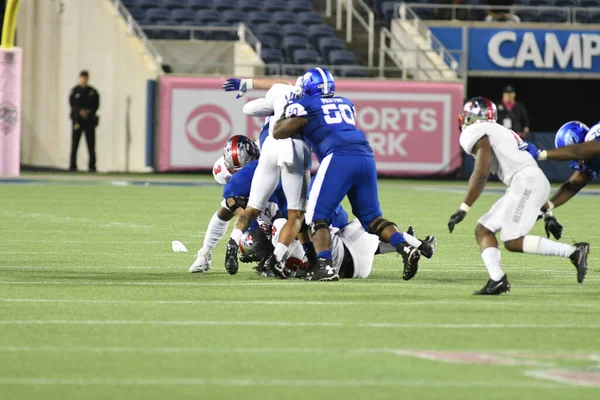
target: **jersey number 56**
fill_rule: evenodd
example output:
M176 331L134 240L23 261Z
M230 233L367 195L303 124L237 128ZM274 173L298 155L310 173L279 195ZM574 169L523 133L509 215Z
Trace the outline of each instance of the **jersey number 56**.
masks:
M354 110L349 105L345 104L327 104L322 106L322 110L325 115L324 119L327 124L335 124L340 123L344 121L349 124L355 125Z

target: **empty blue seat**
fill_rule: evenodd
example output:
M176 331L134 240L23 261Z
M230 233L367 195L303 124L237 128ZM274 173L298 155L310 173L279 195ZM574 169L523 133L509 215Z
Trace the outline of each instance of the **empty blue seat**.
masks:
M136 7L137 5L137 0L121 0L121 1L125 7L129 8Z
M215 10L198 10L195 14L196 20L202 23L215 22L221 21L221 13Z
M309 37L311 38L312 45L314 48L318 48L318 40L323 37L327 37L334 36L334 32L333 28L329 25L323 24L318 25L314 25L308 26Z
M140 8L144 9L159 8L162 6L161 1L159 0L138 0L136 5Z
M238 39L237 35L237 31L235 28L230 30L215 30L209 32L209 38L212 40L221 40L225 41L236 40ZM204 25L211 27L232 27L232 25L221 21L210 21Z
M185 1L167 1L163 0L160 5L160 7L165 8L170 10L179 9L184 9L188 6Z
M196 19L194 14L184 9L173 9L170 13L171 19L178 22L193 21Z
M312 11L306 11L298 13L296 21L298 21L296 22L306 26L320 24L322 23L322 19L320 14L316 12Z
M261 36L268 36L277 41L277 45L274 47L278 47L283 33L279 25L266 23L268 24L262 24L258 26L257 31Z
M287 10L286 2L281 0L265 0L260 8L270 12L274 12Z
M135 8L130 8L128 10L134 19L139 23L146 20L146 13L143 9Z
M294 1L290 1L286 2L288 3L287 9L291 11L297 12L302 11L308 11L312 10L312 2L309 0L292 0Z
M329 53L330 64L335 65L351 65L356 64L356 60L353 52L344 50L334 50Z
M258 7L257 3L252 1L248 1L240 0L237 5L236 9L241 11L248 12L255 11L261 7Z
M336 50L344 50L344 42L342 39L335 37L324 37L319 40L319 46L318 48L321 55L324 58L325 62L330 63L331 61L328 56L331 51Z
M308 64L315 65L320 63L320 59L318 54L315 50L309 49L301 49L295 51L293 57L292 61L296 64Z
M309 47L309 43L308 39L304 37L294 36L286 36L288 37L283 37L281 45L285 53L287 58L291 60L293 59L294 51L302 49L306 49Z
M580 6L583 7L600 7L600 0L580 0Z
M283 56L280 50L276 49L263 48L260 55L262 59L266 64L281 63L283 60Z
M244 21L247 14L241 11L237 10L226 10L228 11L223 11L222 16L222 20L227 22L230 23L234 23Z
M260 35L261 34L257 35L258 40L261 42L262 48L275 49L279 49L279 39L272 36L268 36Z
M193 10L209 9L213 9L213 0L189 0L188 6Z
M529 0L529 4L532 6L552 6L553 4L553 0Z
M272 20L277 23L286 24L295 23L296 15L297 14L291 11L279 11L272 14Z
M536 22L538 19L538 12L534 10L521 10L517 11L518 18L520 18L522 22Z
M348 66L340 67L336 68L336 74L343 77L364 77L367 75L367 71L365 67L364 66L356 65L351 65L353 66Z
M237 5L235 1L233 0L214 0L213 5L214 3L214 8L221 11L226 10L233 10L237 9Z
M306 26L299 24L288 24L283 26L283 31L284 35L289 36L297 36L308 37L309 34Z
M560 10L543 10L539 12L538 22L547 22L551 23L556 22L566 22L568 18L567 12Z
M146 20L150 22L155 23L160 20L165 20L169 18L168 14L166 10L161 8L151 8L146 11Z
M272 22L271 16L272 14L268 12L262 11L252 11L248 13L247 21L248 21L253 24L259 25L259 24Z

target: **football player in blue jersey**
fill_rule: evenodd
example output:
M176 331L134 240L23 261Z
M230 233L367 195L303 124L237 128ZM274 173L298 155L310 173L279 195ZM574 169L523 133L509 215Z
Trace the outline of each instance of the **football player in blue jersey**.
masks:
M258 164L259 151L255 143L245 136L237 135L229 139L225 147L223 158L217 161L213 173L217 182L225 185L223 189L223 200L220 207L213 215L206 230L203 246L198 252L195 261L189 269L191 273L207 272L211 266L212 250L225 233L229 222L234 216L239 214L245 209L250 192L251 182ZM253 255L245 255L240 259L244 262L258 261L271 254L273 249L268 236L261 241L263 231L270 233L270 222L276 218L285 217L287 214L285 197L281 188L279 186L269 199L267 206L263 212L249 229L250 235L254 238Z
M546 233L552 233L558 240L561 236L563 228L552 215L552 210L564 204L573 197L591 181L597 178L600 171L600 122L591 128L579 121L570 121L561 126L555 135L555 143L556 149L540 150L533 143L528 143L528 151L538 160L568 160L570 168L575 171L571 177L559 187L542 210L546 224Z
M365 229L378 236L384 242L392 244L402 256L404 264L403 278L408 281L417 273L420 254L431 257L433 253L435 238L431 237L426 241L422 242L417 239L403 235L397 228L396 224L383 218L378 198L377 173L373 151L364 133L356 128L354 104L344 97L335 96L335 80L328 70L321 68L313 68L304 75L301 82L303 97L292 102L286 106L284 117L276 123L273 134L276 139L283 139L300 134L312 148L320 163L316 176L309 190L309 197L306 215L306 223L310 226L313 242L318 254L317 265L309 270L306 280L337 281L339 277L332 264L331 239L329 233L329 226L335 209L347 194L352 207L352 211Z

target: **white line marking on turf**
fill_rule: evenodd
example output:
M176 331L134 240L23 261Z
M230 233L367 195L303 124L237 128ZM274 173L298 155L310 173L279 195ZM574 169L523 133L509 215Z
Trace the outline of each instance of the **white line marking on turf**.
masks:
M0 325L138 325L161 326L248 326L271 327L345 327L387 329L600 329L600 324L504 324L500 323L480 324L457 324L451 323L429 324L394 323L390 322L372 323L311 322L279 321L234 321L212 320L0 320Z
M166 268L170 267L163 267L141 266L115 266L117 267L109 266L0 266L0 269L43 269L47 270L60 269L104 269L108 270L123 269L143 269Z
M140 378L124 378L120 379L110 378L24 378L0 377L0 385L111 385L121 386L144 385L154 385L229 386L241 386L245 387L262 386L272 387L276 386L289 387L402 387L406 386L415 387L442 388L514 388L543 389L570 389L574 386L535 382L503 381L497 383L476 381L409 380L325 380L275 379L235 379L170 378L156 379Z
M298 300L296 301L274 300L127 300L105 299L44 299L0 298L0 302L17 303L69 303L78 304L82 303L99 304L107 303L116 304L163 304L167 305L180 304L203 304L226 305L283 305L298 306L299 304L308 305L339 305L343 306L354 305L377 306L375 305L390 306L417 305L488 305L493 307L523 305L523 303L517 302L505 302L499 303L491 302L487 303L475 301L447 301L443 300L421 301L399 301L395 302L387 301L311 301Z
M552 372L582 372L580 371L570 371L560 370L556 371L550 370L543 370L539 371L527 371L523 372L524 375L540 379L552 381L568 385L575 386L596 387L600 386L591 382L586 382L578 381L560 377L552 374Z

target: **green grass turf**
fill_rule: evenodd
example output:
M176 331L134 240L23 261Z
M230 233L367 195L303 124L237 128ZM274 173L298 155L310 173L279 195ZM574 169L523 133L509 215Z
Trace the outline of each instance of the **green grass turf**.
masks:
M419 273L410 283L401 280L401 259L391 254L377 257L370 279L327 283L259 279L244 263L236 276L228 276L223 267L223 242L213 252L213 270L207 274L190 275L187 270L201 244L204 228L219 203L220 187L157 187L65 184L33 185L0 185L0 399L181 399L185 398L298 399L472 399L599 399L600 389L529 377L530 371L591 368L598 365L600 318L597 237L600 198L579 196L556 213L565 228L564 242L589 240L592 244L589 273L584 285L577 285L575 271L568 260L503 253L503 263L514 289L510 294L494 298L476 298L470 294L488 279L472 234L477 219L500 194L484 194L451 236L447 231L446 221L464 197L460 193L417 186L418 182L383 181L380 186L383 214L403 227L413 223L421 237L432 232L439 238L438 252L432 260L422 259ZM519 365L482 365L450 363L408 355L413 350L486 352ZM171 240L182 240L191 253L172 253ZM467 186L462 181L437 186ZM532 233L544 233L540 222Z

